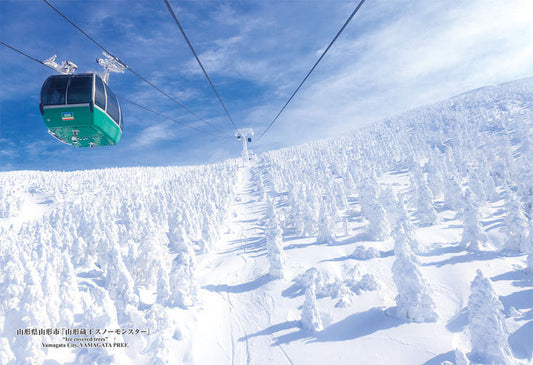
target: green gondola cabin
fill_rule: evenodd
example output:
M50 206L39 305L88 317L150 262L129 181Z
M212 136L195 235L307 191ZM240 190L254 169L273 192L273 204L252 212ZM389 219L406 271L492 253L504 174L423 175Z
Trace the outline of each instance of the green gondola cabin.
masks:
M121 108L115 95L98 74L94 73L84 73L86 74L52 75L44 82L41 92L40 110L50 134L55 138L65 143L80 147L108 146L118 144L121 138L123 127Z

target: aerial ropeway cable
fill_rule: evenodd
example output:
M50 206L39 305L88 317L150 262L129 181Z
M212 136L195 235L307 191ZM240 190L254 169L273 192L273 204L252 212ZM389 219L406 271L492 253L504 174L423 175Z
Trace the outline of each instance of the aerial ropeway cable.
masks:
M312 73L323 58L352 19L359 10L365 1L366 0L361 0L354 10L348 18L324 51L303 79L277 114L267 127L260 135L256 141L258 141L267 133L295 96Z
M14 47L13 47L6 43L2 41L0 41L0 45L1 44L22 55L36 62L46 66L46 64L42 61L29 55L22 51Z
M51 4L46 0L42 0L46 4L90 40L98 47L103 50L109 62L117 65L117 68L126 69L155 89L174 103L182 108L199 120L221 133L224 133L221 129L208 122L182 104L163 90L142 76L125 63L111 53L97 41ZM296 95L341 34L366 0L361 0L340 29L324 51L308 72L306 75L274 118L260 135L258 141L268 132ZM235 123L218 92L205 69L172 8L167 0L164 1L171 15L187 43L196 60L203 72L224 111L237 134L238 129ZM199 129L149 109L141 105L124 98L121 99L155 114L179 123L185 126L207 134L211 134ZM1 44L37 62L50 67L49 61L53 63L54 59L43 61L35 58L23 52L0 41ZM63 73L58 67L62 67L69 71L71 66L78 67L73 64L72 65L64 64L60 65L54 64L58 66L53 68ZM95 80L92 84L95 85Z
M210 132L208 132L190 125L173 118L153 110L149 108L138 103L123 97L117 95L118 98L130 104L134 105L151 113L155 115L157 115L163 118L180 124L186 127L197 131L207 135L218 136Z
M59 10L46 0L42 1L49 6L53 10L73 26L98 47L113 58L117 62L121 64L129 71L137 77L166 97L174 103L182 108L192 115L197 119L201 121L210 127L216 130L220 133L224 133L224 131L214 125L195 113L166 92L131 68L131 67L110 52L102 45L87 33Z
M175 13L169 3L168 0L164 0L165 3L172 17L175 22L188 45L196 60L202 70L204 75L208 81L218 100L226 114L232 125L236 133L238 129L235 123L228 110L222 100L218 92L206 71L195 50L185 32Z

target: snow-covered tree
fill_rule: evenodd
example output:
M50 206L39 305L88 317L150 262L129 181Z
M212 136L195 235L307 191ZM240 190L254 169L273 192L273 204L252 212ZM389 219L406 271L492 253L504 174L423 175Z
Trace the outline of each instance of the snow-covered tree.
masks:
M10 365L14 365L15 363L16 358L11 349L8 339L4 337L0 337L0 364Z
M441 198L443 194L444 186L442 172L440 168L440 163L430 161L426 166L427 174L426 181L427 179L427 184L431 191L433 197L437 198Z
M326 204L324 200L322 200L320 207L319 215L318 220L318 233L316 241L318 243L324 243L331 244L335 243L335 239L333 233L333 223L330 218L327 211Z
M431 296L429 287L419 268L418 259L411 249L405 236L398 233L395 236L395 242L394 251L396 258L392 267L393 279L398 291L396 299L397 306L395 309L397 317L403 318L417 322L433 321L438 318L434 302Z
M481 271L477 269L477 274L471 285L471 293L468 302L470 332L472 347L472 357L478 362L490 364L515 364L508 341L508 334L505 323L505 318L503 312L504 307L493 289L491 281L483 275Z
M533 274L533 220L532 218L529 222L529 233L524 249L525 252L528 253L527 260L528 267L529 271Z
M388 222L391 227L395 225L397 218L397 214L396 210L397 208L396 197L390 185L388 185L380 191L378 198L379 203L384 209L386 213L386 217Z
M463 213L464 227L460 245L469 251L479 251L483 249L488 240L486 235L479 221L479 213L477 208L474 204L471 192L468 189L465 193Z
M456 178L454 175L445 177L444 182L444 206L447 208L458 211L462 208L463 204L463 196L462 189L457 177Z
M74 314L81 305L79 288L75 270L67 253L63 253L62 257L63 265L60 275L60 286L59 297L61 305L61 325L65 327L73 326L74 320Z
M415 236L415 228L411 221L404 204L402 199L400 198L397 203L396 214L396 224L392 233L392 236L396 239L405 240L414 253L418 254L421 250L420 245L418 241Z
M369 203L366 208L367 216L365 216L369 222L366 231L369 239L378 241L387 239L390 235L390 225L387 219L385 209L384 211L383 207L376 202L372 203Z
M420 223L424 225L432 225L438 223L439 220L433 203L432 194L427 184L423 178L422 180L417 182L416 193L416 199L417 215Z
M305 298L303 306L302 305L301 321L300 321L304 329L314 332L322 330L323 328L322 322L316 296L317 289L316 286L317 280L319 280L318 272L315 268L315 270L306 272L307 276L305 292Z
M377 196L385 197L380 193L381 189L375 178L367 178L358 186L359 200L361 208L361 212L363 216L368 222L366 232L370 240L384 240L388 238L390 234L390 224L387 218L387 214Z
M487 195L485 191L485 187L480 179L479 174L475 171L471 171L469 175L468 182L468 187L475 197L475 201L481 206L485 205L487 199Z
M196 260L194 250L192 246L192 242L188 241L186 242L190 242L188 245L179 247L179 250L176 256L172 262L172 267L169 275L169 279L171 296L168 302L168 305L173 306L177 306L185 308L191 306L197 302L197 291L198 291L196 279Z
M357 246L353 253L352 253L351 257L358 260L368 260L374 258L380 257L380 253L376 248L372 247L365 248L364 246Z
M180 226L176 227L173 233L169 239L169 247L172 252L178 252L188 248L192 246L192 242L187 233L184 225L180 223Z
M317 221L316 214L311 204L305 201L301 205L301 222L298 223L298 227L301 227L300 233L304 236L311 236L315 233Z
M368 210L369 206L376 203L378 199L379 184L374 177L369 177L362 180L358 187L359 205L360 203L362 215L366 218L372 215L374 213Z
M108 262L106 274L106 288L108 291L110 297L114 300L119 316L120 321L127 305L137 306L140 298L136 292L135 284L122 259L121 253L117 247L113 247L109 252L108 257Z
M0 281L0 315L4 315L10 311L18 309L20 304L20 299L21 299L25 289L25 280L24 282L25 273L24 266L18 255L16 250L12 250L15 252L9 252L4 256L0 254L0 266L3 267L3 273L2 278Z
M528 221L524 213L521 202L517 194L508 189L505 207L506 211L506 215L504 221L504 231L506 235L504 243L503 250L509 253L514 253L525 252L526 241L528 234L528 226L527 228Z
M265 230L267 254L269 263L269 274L274 278L283 278L284 276L286 258L283 247L282 229L280 228L279 219L272 203L268 198L265 204L266 208Z
M201 236L205 243L205 248L202 252L208 252L212 249L219 238L219 234L214 225L210 221L209 217L205 214L203 218L202 228L202 232Z

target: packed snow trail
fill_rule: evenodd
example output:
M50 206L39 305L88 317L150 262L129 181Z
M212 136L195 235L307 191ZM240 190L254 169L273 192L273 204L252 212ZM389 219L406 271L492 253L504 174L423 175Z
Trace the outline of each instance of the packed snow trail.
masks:
M225 327L226 337L231 339L224 352L228 355L229 363L234 364L274 363L278 364L291 363L290 357L278 346L279 352L272 347L272 339L268 336L249 337L249 333L255 333L271 326L271 313L275 310L274 299L268 294L270 290L256 290L262 287L272 286L272 279L268 274L263 223L265 204L257 192L257 177L260 170L257 164L239 168L235 202L230 209L230 218L226 223L224 233L214 255L203 261L205 276L199 278L201 287L220 296L223 301L225 317L218 319L224 322L220 327ZM196 340L194 358L201 364L204 357L206 347L212 347L208 337L200 334ZM213 327L205 326L206 330L213 331Z

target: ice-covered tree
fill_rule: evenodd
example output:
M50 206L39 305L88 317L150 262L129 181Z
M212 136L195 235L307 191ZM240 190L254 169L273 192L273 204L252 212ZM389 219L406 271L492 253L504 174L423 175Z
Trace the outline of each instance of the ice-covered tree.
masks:
M379 203L384 209L386 213L386 217L388 222L390 226L395 226L397 218L397 213L396 211L397 207L396 198L394 193L390 185L388 185L380 191L378 198Z
M485 187L480 179L479 174L475 171L471 171L469 175L468 182L468 186L474 195L476 200L481 207L486 203L487 195L485 191Z
M11 349L8 339L4 337L0 337L0 364L12 365L16 364L15 363L16 358Z
M63 265L60 275L60 284L59 297L61 304L61 325L65 327L71 326L74 322L74 314L81 305L80 296L76 273L69 257L67 253L63 253L62 257Z
M353 253L352 253L351 257L358 260L368 260L374 258L380 257L380 253L376 248L372 247L357 246Z
M428 186L430 189L433 197L437 198L441 198L443 194L444 186L442 173L440 164L430 161L426 166L427 176L426 178Z
M337 206L341 209L343 210L347 209L348 205L347 197L346 192L344 186L341 181L335 181L331 184L330 185L333 193L335 197L335 201Z
M315 233L316 227L316 214L311 204L304 201L301 207L301 222L298 223L299 228L301 226L300 234L304 236L311 236Z
M517 194L510 190L508 190L505 204L506 214L504 221L504 231L506 235L504 242L503 250L509 253L514 253L525 252L525 247L528 234L528 226L527 228L528 221L524 213L521 202Z
M474 204L473 198L471 193L468 189L465 193L463 213L464 228L460 244L462 247L469 251L479 251L483 249L488 240L486 235L479 221L479 214L478 209Z
M394 309L398 317L418 322L435 321L438 317L434 302L431 296L429 287L419 268L418 259L411 249L405 236L398 232L395 236L395 241L394 252L396 257L392 267L393 279L398 291L396 298L397 307Z
M56 326L59 324L59 320L61 300L59 294L59 285L60 283L57 271L49 261L46 266L45 273L42 283L42 290L49 298L46 302L46 308L50 322L51 326Z
M461 186L458 178L452 175L447 175L444 180L444 206L447 208L458 211L462 208L463 204L463 195Z
M280 228L279 219L274 207L271 201L268 198L265 204L266 209L265 230L267 254L269 263L269 274L274 278L283 278L284 276L286 258L283 246L282 229Z
M213 223L211 223L209 217L205 214L203 218L202 229L202 238L205 243L205 248L204 252L209 252L214 247L216 243L219 238L218 232Z
M355 193L356 189L355 181L354 180L352 175L349 170L346 170L343 176L343 177L344 186L346 193L350 194Z
M417 214L420 224L427 225L432 225L438 223L439 219L435 209L432 197L432 193L424 179L417 182L416 195L416 200Z
M180 224L171 234L169 240L169 247L172 252L178 252L183 250L187 250L188 248L193 246L193 244L187 233L184 225Z
M376 180L372 177L364 180L358 188L359 197L359 201L361 208L361 212L363 216L368 222L366 232L370 240L384 240L388 238L390 234L390 224L387 218L387 214L378 198L381 190Z
M17 250L13 250L13 252L6 252L6 255L0 255L0 265L3 269L2 278L0 281L0 315L4 315L10 311L18 309L20 304L20 300L25 289L25 272L23 263L19 258ZM9 247L5 241L7 247Z
M306 277L305 298L304 303L302 307L301 320L301 324L304 329L314 332L322 330L323 327L319 309L316 296L317 288L316 286L319 279L318 271L316 270L308 270L306 273Z
M318 220L318 233L316 241L318 243L324 243L331 244L335 243L335 239L333 233L333 223L331 219L328 214L326 203L323 199L321 202Z
M50 326L50 321L46 309L45 297L42 288L42 277L34 267L27 267L24 280L26 284L20 303L19 311L21 318L25 318L27 326L44 326L42 327Z
M390 225L387 219L385 210L383 208L378 202L369 203L366 208L367 216L364 217L369 221L366 232L370 240L374 240L379 241L389 238L390 234Z
M192 242L186 246L181 246L176 256L172 262L172 266L169 278L171 297L169 298L168 305L173 306L178 306L184 308L191 306L197 302L197 291L198 291L196 279L196 260Z
M392 236L396 239L397 238L406 241L414 253L418 254L420 251L420 245L418 241L415 236L415 228L411 221L402 199L400 198L397 203L396 208L396 224L392 232Z
M157 283L157 295L156 299L157 303L164 305L168 302L172 294L170 290L170 280L168 271L165 267L161 266L158 270Z
M373 211L369 207L377 202L378 197L379 185L374 177L369 177L362 180L357 189L359 198L359 203L361 207L361 212L364 217L368 219L368 217L373 215Z
M529 222L529 233L525 246L525 252L528 253L527 260L528 267L529 271L533 274L533 220L532 218Z
M130 273L124 263L119 249L117 247L113 247L109 252L108 257L108 262L106 274L106 288L110 297L114 300L117 311L119 321L127 320L126 309L129 306L137 307L139 303L139 296L136 289L134 281Z
M508 334L505 323L505 318L503 312L504 307L493 289L491 281L483 275L481 271L477 269L477 274L471 285L471 293L468 301L469 321L470 332L472 348L472 356L477 362L491 364L514 364L517 362L513 359L508 340Z

